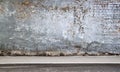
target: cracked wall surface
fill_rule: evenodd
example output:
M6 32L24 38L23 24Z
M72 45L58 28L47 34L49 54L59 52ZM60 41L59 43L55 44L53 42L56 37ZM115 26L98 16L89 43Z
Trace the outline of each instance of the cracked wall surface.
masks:
M85 53L92 54L105 53L116 54L120 54L120 4L120 0L0 0L0 49L0 53L4 53L5 51L5 55L9 54L11 55L18 54L29 55L37 55L46 53L50 55L64 55L62 54L68 55L72 55L87 54Z

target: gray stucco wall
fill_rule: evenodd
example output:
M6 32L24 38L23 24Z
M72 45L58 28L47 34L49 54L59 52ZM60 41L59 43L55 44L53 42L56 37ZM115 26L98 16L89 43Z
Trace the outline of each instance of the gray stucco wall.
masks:
M40 51L52 52L70 54L79 54L87 52L96 53L107 53L120 54L120 24L120 0L0 0L0 38L1 50L10 50L8 49L14 50L33 51L37 52Z

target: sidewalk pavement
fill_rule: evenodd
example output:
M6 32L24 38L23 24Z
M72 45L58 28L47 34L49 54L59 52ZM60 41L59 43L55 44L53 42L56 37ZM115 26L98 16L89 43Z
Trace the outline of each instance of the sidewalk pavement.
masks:
M66 56L54 57L50 57L36 56L0 56L0 64L120 64L120 56Z

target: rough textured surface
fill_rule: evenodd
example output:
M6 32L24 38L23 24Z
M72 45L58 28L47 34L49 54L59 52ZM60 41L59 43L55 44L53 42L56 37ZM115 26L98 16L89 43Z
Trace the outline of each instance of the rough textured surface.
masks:
M61 54L61 55L65 54L69 55L73 55L89 53L90 54L103 53L120 54L120 4L120 0L0 0L0 41L1 47L0 52L3 56L8 54L13 55L20 55L18 54L25 55L35 55L46 53L52 55L57 55Z

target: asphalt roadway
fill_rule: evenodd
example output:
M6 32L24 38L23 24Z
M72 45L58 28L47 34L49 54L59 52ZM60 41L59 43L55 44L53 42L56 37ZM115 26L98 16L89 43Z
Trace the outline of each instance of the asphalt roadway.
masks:
M59 64L61 65L57 64L43 64L39 65L41 64L36 65L38 64L32 65L34 64L30 65L28 64L26 65L0 65L0 72L120 72L120 65L112 64Z

